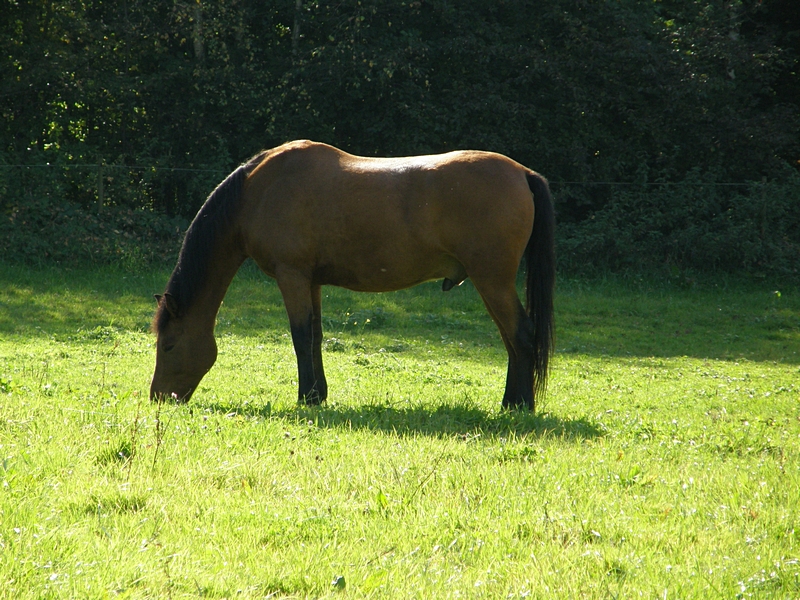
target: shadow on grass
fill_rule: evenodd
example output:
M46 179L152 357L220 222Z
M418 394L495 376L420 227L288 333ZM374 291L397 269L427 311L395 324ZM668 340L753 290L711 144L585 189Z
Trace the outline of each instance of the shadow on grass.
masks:
M331 406L311 407L299 405L291 408L274 408L269 404L263 406L231 405L212 403L202 407L216 413L285 420L302 424L312 422L314 426L328 429L363 430L389 433L401 436L412 436L459 437L466 440L479 436L531 436L539 438L552 437L572 441L598 438L604 435L603 429L586 419L562 419L550 413L536 414L518 411L490 412L467 404L447 403L436 407L418 406L394 406L387 404L369 404L357 407L347 406Z
M617 276L598 279L560 279L556 300L557 353L567 356L634 357L691 357L703 359L766 361L800 365L800 290L795 283L780 289L765 282L713 278L687 288L653 278L633 281ZM109 268L63 270L56 268L30 269L0 264L0 335L40 337L57 336L69 340L106 328L147 332L155 308L152 293L162 291L169 271L160 269L131 274ZM384 338L439 342L446 334L451 341L475 347L501 343L499 334L469 280L462 286L444 294L438 281L387 294L360 294L327 286L324 291L323 314L326 336L370 343L374 331ZM216 333L256 338L290 332L278 286L248 261L232 284L220 313Z

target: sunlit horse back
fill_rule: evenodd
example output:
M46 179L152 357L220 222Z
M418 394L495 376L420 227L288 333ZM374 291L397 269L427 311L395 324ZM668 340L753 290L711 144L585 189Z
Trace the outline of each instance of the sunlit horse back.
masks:
M442 279L445 292L470 277L499 330L509 356L503 407L534 407L534 400L545 390L549 358L553 350L554 213L546 179L501 154L476 151L460 151L437 155L395 158L369 158L354 156L327 145L308 141L295 141L259 154L229 175L208 198L187 231L178 261L158 304L152 327L157 335L156 367L151 386L151 398L187 401L218 355L213 332L218 309L237 269L250 256L266 274L276 279L287 311L298 365L300 401L315 404L324 401L328 393L322 358L321 285L333 285L364 292L394 291L434 279ZM526 308L520 303L515 286L516 275L523 256L526 260Z

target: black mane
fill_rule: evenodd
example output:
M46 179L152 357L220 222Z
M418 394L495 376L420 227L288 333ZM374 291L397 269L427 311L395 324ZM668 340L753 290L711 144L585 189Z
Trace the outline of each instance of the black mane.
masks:
M221 182L209 196L189 226L182 244L177 263L166 286L165 293L171 295L182 312L188 309L194 302L207 277L210 260L220 234L228 230L237 215L245 179L263 159L267 151L260 153L240 166ZM153 322L152 330L156 333L160 333L168 322L170 314L164 301L160 301Z

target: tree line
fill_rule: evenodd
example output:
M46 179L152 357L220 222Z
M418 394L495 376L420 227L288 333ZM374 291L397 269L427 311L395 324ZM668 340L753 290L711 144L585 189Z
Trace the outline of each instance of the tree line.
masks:
M714 268L791 271L800 253L800 201L797 190L800 149L800 6L793 0L459 0L316 0L177 0L61 1L4 2L0 22L0 165L29 164L147 166L154 170L107 171L105 204L170 216L190 217L222 174L259 150L295 138L312 138L363 155L405 155L471 148L499 151L545 174L553 183L560 223L559 252L564 265L598 264L615 268L656 261L687 267L709 266L703 255L712 252ZM96 171L66 169L58 182L43 182L40 174L22 186L12 169L0 169L1 206L6 216L23 213L31 202L64 202L88 209L99 201ZM197 171L158 171L156 167L178 167ZM702 242L703 253L685 246Z

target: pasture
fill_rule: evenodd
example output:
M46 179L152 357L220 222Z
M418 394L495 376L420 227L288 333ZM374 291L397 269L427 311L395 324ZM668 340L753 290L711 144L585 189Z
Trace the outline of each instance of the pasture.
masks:
M323 407L297 406L297 372L285 312L276 285L248 264L236 277L221 309L216 330L220 357L187 406L155 405L146 400L156 352L148 324L169 273L40 269L0 266L0 598L615 598L795 598L800 596L800 294L797 289L724 279L695 283L632 279L558 280L556 297L556 346L548 392L535 413L500 411L507 357L496 329L470 283L443 294L438 282L391 294L355 294L332 288L323 289L324 349L331 396Z

